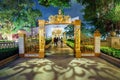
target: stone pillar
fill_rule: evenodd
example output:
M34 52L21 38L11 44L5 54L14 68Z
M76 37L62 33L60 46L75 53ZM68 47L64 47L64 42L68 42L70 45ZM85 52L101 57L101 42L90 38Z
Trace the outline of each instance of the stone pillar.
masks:
M19 52L19 57L24 57L25 49L25 40L26 32L23 30L19 30L18 33L19 37L18 40Z
M108 47L111 47L116 49L120 49L120 37L108 37L107 39Z
M43 20L38 20L39 26L39 56L40 58L44 58L45 54L45 21Z
M100 37L101 35L99 31L97 29L94 33L94 48L95 56L99 56L100 54Z
M81 21L80 20L76 20L73 22L74 26L74 38L75 42L74 45L75 43L74 47L75 55L76 58L80 58L81 57L80 44L80 36L81 30L80 32Z

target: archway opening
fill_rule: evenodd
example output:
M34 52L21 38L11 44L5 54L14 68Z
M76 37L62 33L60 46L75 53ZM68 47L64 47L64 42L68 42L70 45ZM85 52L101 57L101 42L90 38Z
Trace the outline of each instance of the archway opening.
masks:
M68 45L67 44L69 40L69 43L71 39L72 40L74 41L74 35L69 34L70 30L69 32L69 25L67 24L56 24L58 25L54 24L49 24L51 25L46 25L45 28L45 41L46 39L45 44L45 54L46 56L51 55L74 55L74 48L73 48ZM72 27L73 29L72 30L72 34L74 34L74 27Z

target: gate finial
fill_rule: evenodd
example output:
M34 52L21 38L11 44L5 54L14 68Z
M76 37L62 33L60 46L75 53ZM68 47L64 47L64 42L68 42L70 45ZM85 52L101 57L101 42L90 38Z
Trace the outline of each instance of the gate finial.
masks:
M59 16L60 15L62 15L62 10L60 8L58 11Z

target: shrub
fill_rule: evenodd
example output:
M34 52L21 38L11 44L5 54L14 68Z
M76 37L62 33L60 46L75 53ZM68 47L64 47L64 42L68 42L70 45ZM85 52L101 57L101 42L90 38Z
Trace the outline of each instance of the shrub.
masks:
M45 43L46 45L50 43L51 42L51 38L47 38Z
M8 48L0 49L0 60L6 59L7 58L16 54L18 54L18 47L14 48Z
M106 54L120 59L120 50L108 47L101 47L101 52L105 53Z
M113 57L118 58L120 59L120 50L108 47L101 47L100 49L102 53L104 53ZM91 45L84 45L82 46L81 44L81 48L85 48L85 49L93 51L94 49L95 48ZM72 48L74 48L74 40L69 40L71 39L67 40L67 45L71 47Z
M72 48L74 48L74 42L71 40L67 40L67 45Z

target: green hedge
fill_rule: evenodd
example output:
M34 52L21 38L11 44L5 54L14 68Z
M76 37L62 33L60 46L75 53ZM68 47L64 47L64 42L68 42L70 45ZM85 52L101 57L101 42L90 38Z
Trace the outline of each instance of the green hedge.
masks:
M102 53L109 55L116 58L120 59L120 50L108 47L101 47L100 50ZM92 46L86 46L86 47L92 49L90 48L95 48Z
M15 41L9 40L0 40L0 42L13 42Z
M74 48L74 42L71 40L67 40L67 45L72 48Z
M46 45L50 43L51 42L51 38L47 38L45 43Z
M0 60L6 59L7 58L16 54L18 54L18 50L19 52L18 47L14 48L8 48L0 49Z
M102 53L112 56L116 58L120 59L120 50L108 47L101 47L100 49ZM67 45L71 47L72 48L74 48L74 41L72 40L67 40ZM95 49L94 48L94 47L90 45L86 45L83 47L91 50Z
M120 60L120 50L108 47L101 47L101 49L100 49L102 53L104 53L108 55L112 56L116 58L119 58Z

